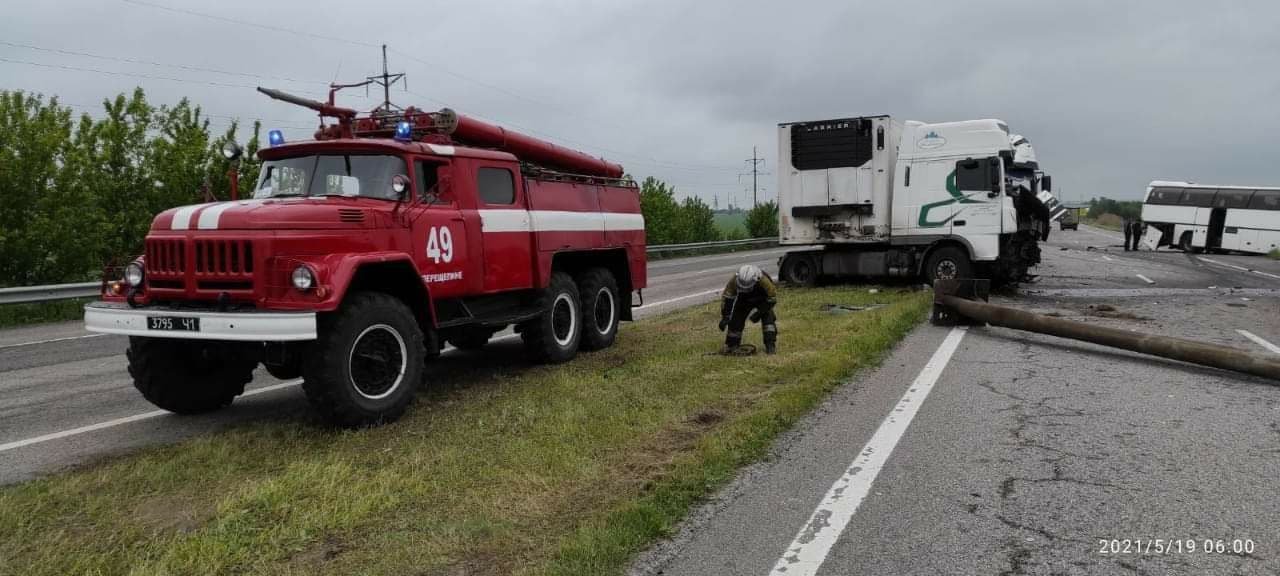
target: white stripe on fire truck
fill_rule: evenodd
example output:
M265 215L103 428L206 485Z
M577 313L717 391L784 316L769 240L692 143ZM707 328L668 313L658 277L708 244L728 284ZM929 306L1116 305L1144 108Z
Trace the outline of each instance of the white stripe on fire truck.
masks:
M176 230L184 230L189 228L192 215L198 210L211 204L206 203L181 207L175 211L171 223L171 229Z
M588 231L628 231L644 229L643 217L639 214L627 213L555 211L545 210L479 210L483 232L540 232L563 231L567 232Z
M227 210L237 205L232 202L225 202L207 208L201 211L198 217L197 224L197 228L202 230L217 229L221 214Z

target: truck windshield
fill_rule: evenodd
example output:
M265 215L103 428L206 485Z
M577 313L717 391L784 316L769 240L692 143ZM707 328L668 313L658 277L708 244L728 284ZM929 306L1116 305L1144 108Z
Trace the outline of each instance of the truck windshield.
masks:
M357 196L397 201L399 195L393 190L392 181L396 175L408 175L405 163L400 157L385 155L314 155L264 161L254 197L259 199L298 196Z

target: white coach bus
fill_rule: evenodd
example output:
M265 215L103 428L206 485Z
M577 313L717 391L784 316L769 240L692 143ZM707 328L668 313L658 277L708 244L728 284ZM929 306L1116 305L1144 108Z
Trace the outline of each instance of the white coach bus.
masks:
M1280 188L1205 185L1182 182L1154 181L1149 184L1142 211L1142 218L1145 223L1161 232L1160 245L1172 245L1187 251L1234 251L1263 254L1280 247Z

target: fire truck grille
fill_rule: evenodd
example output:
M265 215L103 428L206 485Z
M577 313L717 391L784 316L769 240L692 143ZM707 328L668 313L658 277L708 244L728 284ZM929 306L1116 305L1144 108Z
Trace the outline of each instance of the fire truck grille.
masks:
M181 276L185 270L185 242L181 239L147 239L145 246L145 260L148 273L153 276Z
M250 240L214 239L155 238L146 240L145 250L148 284L150 288L162 290L184 290L192 280L197 291L253 291L254 255L253 244Z
M194 245L194 254L195 272L197 276L223 277L251 276L253 272L253 248L251 242L243 240L197 239Z

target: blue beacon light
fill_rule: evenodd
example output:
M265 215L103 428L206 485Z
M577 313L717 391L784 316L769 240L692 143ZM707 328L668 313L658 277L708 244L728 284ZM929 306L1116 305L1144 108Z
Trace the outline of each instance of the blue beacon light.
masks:
M269 130L268 138L270 146L275 147L284 144L285 140L282 131L277 129Z
M403 142L408 142L412 141L412 125L407 121L400 121L397 125L395 130L394 137L395 140Z

